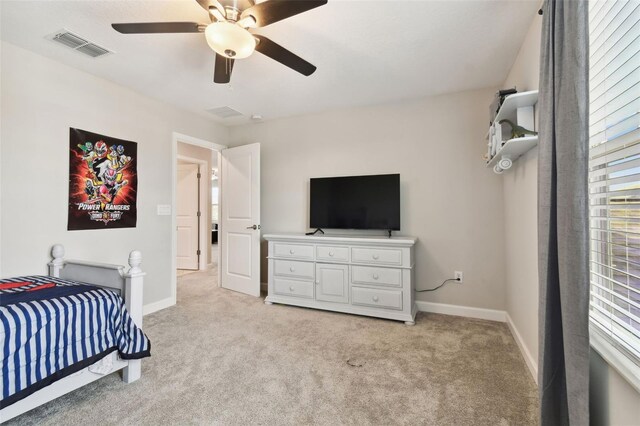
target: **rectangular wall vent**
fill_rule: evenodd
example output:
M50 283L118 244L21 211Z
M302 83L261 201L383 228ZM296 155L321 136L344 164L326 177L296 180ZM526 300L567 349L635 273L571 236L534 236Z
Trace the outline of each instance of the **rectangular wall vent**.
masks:
M229 107L225 106L224 107L220 107L207 110L207 112L208 112L220 118L224 119L238 116L242 116L243 114Z
M100 57L114 52L87 40L84 38L67 30L63 29L55 33L49 37L51 40L84 54L93 58Z

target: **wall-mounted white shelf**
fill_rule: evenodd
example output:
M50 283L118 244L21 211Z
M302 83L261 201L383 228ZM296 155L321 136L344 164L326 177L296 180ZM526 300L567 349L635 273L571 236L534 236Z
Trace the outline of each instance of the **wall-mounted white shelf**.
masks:
M494 121L498 122L504 119L508 119L512 120L516 119L517 109L519 108L532 106L536 104L538 100L538 92L537 90L531 91L513 94L506 97Z
M487 162L485 166L494 168L494 172L501 173L510 168L514 161L528 151L537 145L538 141L538 135L511 139L504 141L502 138L502 128L498 123L503 120L508 120L527 129L535 130L534 115L534 106L538 100L538 90L513 94L506 97L495 118L492 127L485 137L488 142Z
M538 90L518 93L507 96L493 122L498 122L504 119L508 119L514 122L517 118L517 108L532 106L536 104L538 100ZM489 132L486 133L485 139L489 139Z
M487 168L493 167L500 162L501 159L506 158L512 162L527 152L538 144L538 136L529 136L520 138L512 139L505 142L501 149L485 164Z

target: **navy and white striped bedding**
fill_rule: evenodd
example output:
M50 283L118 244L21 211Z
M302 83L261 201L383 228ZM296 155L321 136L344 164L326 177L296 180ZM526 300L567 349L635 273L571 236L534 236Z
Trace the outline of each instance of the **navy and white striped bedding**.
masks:
M122 359L137 359L150 356L150 342L142 330L135 325L125 308L124 301L116 292L93 286L46 276L24 276L0 281L0 286L11 287L11 283L26 282L21 287L0 289L0 358L2 378L0 385L0 407L5 407L60 379L87 367L117 349Z

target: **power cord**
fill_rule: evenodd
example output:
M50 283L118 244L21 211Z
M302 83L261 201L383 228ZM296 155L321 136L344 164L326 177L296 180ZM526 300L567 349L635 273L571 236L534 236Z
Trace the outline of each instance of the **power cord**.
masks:
M415 292L428 292L437 290L446 284L447 282L452 281L460 281L460 279L458 278L450 278L452 279L447 279L443 281L440 285L436 287L431 289L415 290Z

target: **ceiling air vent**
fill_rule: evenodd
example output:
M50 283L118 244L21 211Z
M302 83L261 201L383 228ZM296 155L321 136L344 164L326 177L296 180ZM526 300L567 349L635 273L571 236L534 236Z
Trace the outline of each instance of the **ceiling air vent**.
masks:
M225 106L223 107L213 108L206 111L220 118L225 119L233 117L242 116L242 113L239 112L229 107Z
M99 46L92 43L89 43L76 49L78 51L85 54L95 58L101 56L111 53L110 51L104 48Z
M113 53L107 49L87 40L84 38L67 30L64 29L50 36L50 39L55 42L59 43L70 48L93 58L102 56Z

